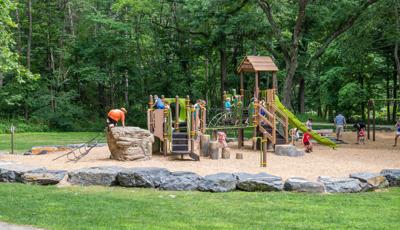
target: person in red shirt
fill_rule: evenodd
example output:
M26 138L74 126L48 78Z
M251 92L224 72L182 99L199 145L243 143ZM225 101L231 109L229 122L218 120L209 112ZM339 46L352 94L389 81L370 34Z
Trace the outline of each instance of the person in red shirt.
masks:
M120 121L121 119L122 125L124 128L125 126L125 115L127 114L127 110L124 108L120 108L122 109L114 109L109 111L107 121L108 127L111 128L115 126L117 126L118 121Z
M303 140L302 140L305 147L305 152L307 152L308 153L313 151L312 142L311 144L311 139L312 137L310 133L311 131L310 127L309 129L308 127L307 132L306 131L303 135Z

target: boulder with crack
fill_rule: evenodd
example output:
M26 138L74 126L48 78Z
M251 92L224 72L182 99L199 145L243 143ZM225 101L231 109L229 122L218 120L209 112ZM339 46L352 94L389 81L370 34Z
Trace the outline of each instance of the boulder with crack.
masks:
M235 175L231 173L216 173L218 174L214 174L205 176L203 182L199 185L199 189L200 191L221 192L226 192L235 190L236 188L237 181Z
M325 176L320 176L318 179L319 182L323 183L325 187L325 191L329 193L352 193L359 192L363 191L363 187L364 187L363 183L358 180L359 179L349 178L333 178Z
M386 177L386 178L389 182L389 185L392 186L400 186L400 169L383 169L380 174Z
M360 180L363 184L363 190L365 191L369 191L381 188L384 188L389 186L389 183L385 177L377 173L364 172L360 172L358 173L354 173L350 174L350 178L352 178Z
M106 129L106 133L108 146L111 153L111 158L114 159L123 161L146 160L151 159L152 155L152 145L154 141L154 135L147 130L136 127L114 127L109 129Z
M317 193L322 193L325 191L324 184L323 184L319 182L315 182L309 181L304 178L298 177L291 177L293 178L289 178L285 181L284 188L287 191L306 192Z

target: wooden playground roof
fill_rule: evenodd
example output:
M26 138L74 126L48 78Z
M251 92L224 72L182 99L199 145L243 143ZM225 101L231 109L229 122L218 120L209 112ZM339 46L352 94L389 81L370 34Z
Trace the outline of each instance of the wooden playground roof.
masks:
M271 57L265 56L246 56L236 70L240 73L241 72L252 72L269 71L273 72L278 71L278 68L273 61Z

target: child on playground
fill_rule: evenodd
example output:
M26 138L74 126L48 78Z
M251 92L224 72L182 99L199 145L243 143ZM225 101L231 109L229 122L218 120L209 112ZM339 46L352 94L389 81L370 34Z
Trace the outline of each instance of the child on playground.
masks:
M392 146L395 147L397 146L397 142L398 138L400 135L400 119L398 119L396 124L395 127L396 131L395 142L396 143Z
M302 140L305 147L305 152L309 153L313 151L313 147L311 141L311 137L312 139L311 133L310 135L311 129L309 128L306 130L308 131L303 134L303 140Z
M358 143L361 142L363 144L365 144L365 128L361 128L358 133L358 139L359 139Z
M226 140L226 135L225 133L220 131L221 132L217 132L217 138L220 145L223 149L229 148L228 147Z

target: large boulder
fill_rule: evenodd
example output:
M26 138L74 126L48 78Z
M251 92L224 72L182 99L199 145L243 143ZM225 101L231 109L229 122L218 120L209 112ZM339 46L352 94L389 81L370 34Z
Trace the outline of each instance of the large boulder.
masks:
M320 176L318 179L319 182L323 183L325 187L325 191L329 193L352 193L364 191L363 190L364 185L358 179L350 178L333 178L324 176Z
M23 183L28 183L44 185L52 185L57 184L66 176L67 172L68 171L62 170L46 170L44 171L28 172L23 174L21 178Z
M363 183L364 183L364 188L362 189L366 191L373 190L380 188L388 187L389 185L389 183L385 177L377 173L363 172L359 172L361 173L354 173L350 174L350 178L358 179L359 180Z
M239 173L235 174L237 181L237 188L241 190L248 191L279 191L283 190L283 182L281 177L276 176L265 173L252 174L246 173Z
M300 150L298 150L295 146L291 145L276 145L275 148L275 154L278 155L282 156L297 157L304 156L304 151Z
M126 168L115 166L105 166L101 167L96 167L84 168L68 172L68 180L71 184L82 185L100 185L109 186L117 184L117 176L119 172L126 170Z
M221 192L226 192L235 190L237 181L235 175L231 173L219 173L210 175L204 177L204 181L199 185L199 189L200 191Z
M147 160L151 159L152 153L152 145L154 141L154 135L147 130L136 127L114 127L106 130L107 135L107 141L111 154L111 158L114 159L124 161L132 161L141 159L142 160Z
M46 169L42 167L36 167L23 165L15 164L4 164L0 165L0 182L23 182L22 177L25 173L32 172L36 172L45 171Z
M171 172L166 169L162 168L131 168L120 172L117 177L118 181L121 186L130 187L156 188L171 175Z
M289 178L285 181L284 188L287 191L306 192L317 193L322 193L326 190L325 189L323 184L319 182L315 182L309 181L304 178L298 177L291 177L293 178Z
M383 169L380 174L386 177L386 178L389 182L389 185L392 186L400 186L400 169Z
M197 190L199 187L202 182L203 184L203 178L195 173L191 172L172 172L170 176L164 181L160 184L159 188L163 190L185 191L190 191Z

